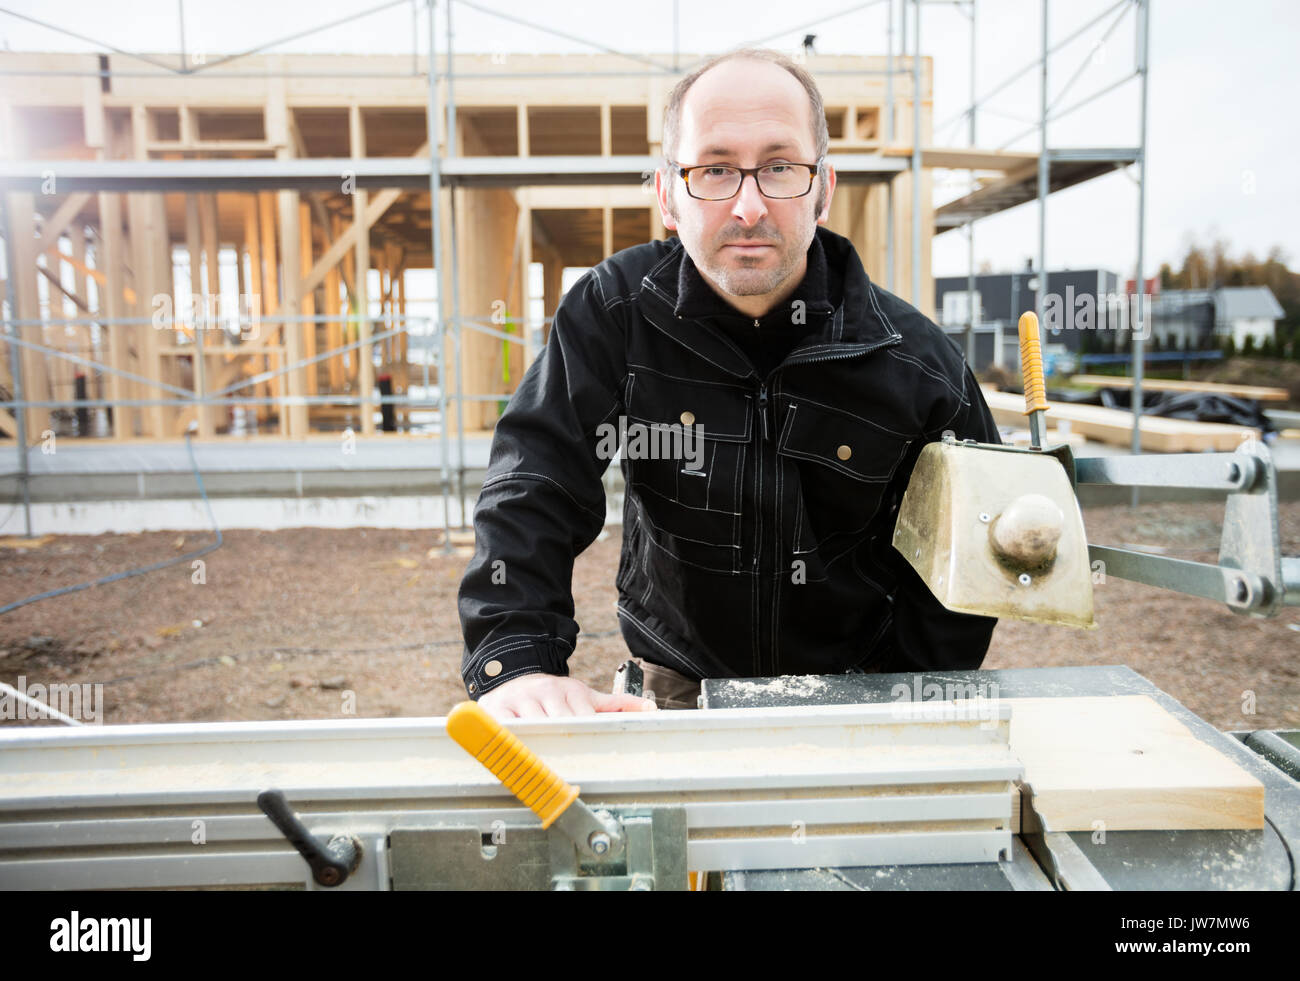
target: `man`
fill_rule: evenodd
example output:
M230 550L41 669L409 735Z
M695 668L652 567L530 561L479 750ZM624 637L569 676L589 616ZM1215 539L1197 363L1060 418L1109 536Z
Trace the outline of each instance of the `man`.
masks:
M850 242L824 228L835 185L821 96L808 73L772 51L742 51L723 56L678 83L666 108L663 149L668 163L655 174L660 215L679 240L645 244L611 256L574 285L558 308L548 343L499 420L475 521L478 546L460 588L460 611L466 642L462 671L469 694L497 716L564 715L655 708L650 699L600 693L565 675L578 634L571 593L572 562L600 533L605 509L601 477L612 454L610 432L626 433L624 543L616 580L621 631L663 707L693 707L701 678L971 668L981 664L997 620L945 611L891 544L898 504L922 446L950 431L958 437L998 443L997 429L960 351L922 313L870 283Z

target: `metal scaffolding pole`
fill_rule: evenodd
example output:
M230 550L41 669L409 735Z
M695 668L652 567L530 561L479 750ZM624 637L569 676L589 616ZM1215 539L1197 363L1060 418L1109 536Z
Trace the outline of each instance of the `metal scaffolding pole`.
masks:
M1040 345L1045 332L1044 313L1047 288L1047 270L1045 258L1046 240L1046 205L1049 188L1049 158L1047 146L1049 24L1048 20L1049 0L1042 0L1040 87L1040 150L1038 164L1037 192L1039 213L1038 258L1038 287L1035 293L1035 308L1039 322L1039 335Z
M885 138L887 144L892 144L895 138L894 97L893 83L894 75L894 0L888 0L887 41L886 105L885 110ZM896 292L895 273L895 212L894 197L895 181L891 176L886 187L886 287L891 293Z
M32 538L29 471L27 453L26 409L14 405L15 444L24 515L24 536ZM18 307L15 301L18 277L15 261L14 230L8 202L4 201L4 220L3 229L6 247L6 269L8 281L6 288L12 318L17 321ZM22 366L18 354L19 344L9 343L10 355L10 370L13 387L13 400L17 403L22 403L24 399ZM10 339L18 337L20 329L17 323L9 323Z
M975 295L975 220L971 219L967 227L968 233L968 287L967 296L968 318L965 342L967 364L974 370L976 357L974 328L976 320ZM975 102L976 80L976 0L970 0L970 80L971 102L969 122L969 144L973 150L976 145L976 109ZM970 174L971 193L975 192L975 170L971 169Z
M462 381L462 331L459 287L458 228L456 193L454 188L450 195L449 226L451 253L452 307L454 373L456 380L457 470L457 494L461 528L468 527L465 517L465 472L464 425Z
M921 51L920 46L921 24L921 0L912 0L915 14L914 37L912 106L913 112L911 169L912 180L911 253L912 260L910 302L921 310L921 231L922 227L921 214L922 201L921 188Z
M436 0L427 0L429 22L428 29L428 101L426 109L430 163L429 187L430 191L432 248L436 283L440 280L443 270L440 216L441 169L438 142L438 126L436 55ZM441 465L440 470L444 516L444 531L443 554L451 554L449 497L450 489L450 477L448 461L449 442L447 429L448 419L446 358L445 353L446 322L443 291L438 287L438 313L436 334L439 348L439 389ZM364 275L364 271L358 270L358 275Z
M1139 317L1139 329L1133 332L1133 383L1131 407L1133 415L1132 451L1135 455L1141 452L1140 422L1142 409L1142 386L1144 371L1144 342L1141 331L1147 327L1148 310L1144 294L1145 228L1145 190L1148 101L1149 11L1149 0L1135 0L1137 7L1137 50L1141 77L1139 155L1138 163L1139 169L1137 248L1134 289L1137 300L1136 310ZM1131 504L1136 508L1139 498L1139 487L1132 487Z

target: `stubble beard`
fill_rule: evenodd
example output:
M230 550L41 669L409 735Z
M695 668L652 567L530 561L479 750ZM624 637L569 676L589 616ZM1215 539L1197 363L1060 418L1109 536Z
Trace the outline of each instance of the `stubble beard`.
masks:
M711 246L701 250L699 258L692 256L697 266L710 280L727 293L734 296L761 296L777 291L797 270L815 233L817 210L805 215L795 235L789 240L764 220L750 230L728 225ZM748 241L771 243L779 254L779 260L775 266L767 266L770 256L731 256L730 262L724 261L725 247L730 244L743 244ZM671 192L669 198L670 213L677 217Z

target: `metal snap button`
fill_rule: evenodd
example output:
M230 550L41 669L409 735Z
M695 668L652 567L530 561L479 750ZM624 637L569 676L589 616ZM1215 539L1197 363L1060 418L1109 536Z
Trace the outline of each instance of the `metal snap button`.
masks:
M497 660L493 660L486 663L484 667L484 673L489 677L495 677L501 673L503 669L501 662Z
M839 459L843 461L850 459L852 452L851 447L846 444L839 446L836 452Z
M682 424L686 426L694 425L695 417L693 413L689 411L685 411L681 413L680 419Z

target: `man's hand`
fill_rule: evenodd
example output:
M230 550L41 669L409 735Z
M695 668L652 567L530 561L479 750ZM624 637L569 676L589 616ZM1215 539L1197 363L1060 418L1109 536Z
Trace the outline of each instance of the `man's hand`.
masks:
M499 720L528 717L589 715L602 712L657 710L656 702L630 694L603 694L576 679L541 673L535 673L506 682L478 699L479 706Z

